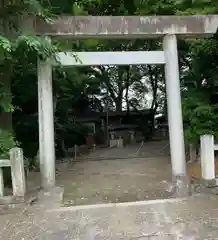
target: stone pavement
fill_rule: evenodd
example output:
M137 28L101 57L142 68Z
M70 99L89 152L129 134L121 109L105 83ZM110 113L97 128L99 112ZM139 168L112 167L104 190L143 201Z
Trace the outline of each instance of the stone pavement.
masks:
M90 206L81 206L65 208L50 209L46 206L47 210L44 208L38 208L37 204L16 215L4 215L0 216L0 239L15 240L71 240L107 240L122 240L146 239L155 240L175 239L193 240L218 239L218 198L214 196L199 195L183 199L176 199L138 202L134 203L94 205Z

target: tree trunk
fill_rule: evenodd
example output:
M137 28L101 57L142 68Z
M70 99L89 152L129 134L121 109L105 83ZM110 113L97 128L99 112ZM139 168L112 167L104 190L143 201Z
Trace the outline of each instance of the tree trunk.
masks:
M119 93L118 97L117 97L115 102L116 106L116 111L118 112L122 111L122 101L123 95L122 97L123 93L122 91L121 93Z
M158 106L157 99L158 82L158 76L157 71L152 70L151 66L148 66L149 71L149 75L150 81L152 88L152 98L153 96L151 108L152 112L151 126L150 133L150 137L152 138L154 132L155 116Z
M131 111L130 110L129 101L128 100L129 88L130 84L129 86L130 78L130 66L127 67L127 71L126 84L125 82L126 86L125 100L126 102L127 112Z

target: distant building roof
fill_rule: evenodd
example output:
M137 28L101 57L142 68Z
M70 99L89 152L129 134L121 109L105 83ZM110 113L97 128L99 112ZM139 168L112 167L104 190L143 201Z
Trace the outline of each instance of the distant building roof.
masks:
M76 115L76 121L95 121L101 118L105 118L107 116L107 112L97 112L92 111L88 112L82 113ZM132 116L149 115L151 114L151 110L149 109L145 109L147 110L137 111L128 111L130 112L124 111L118 111L120 112L114 111L109 111L108 113L108 117L116 117L128 116L128 115Z
M109 131L117 130L126 129L134 129L138 127L137 125L129 124L115 124L117 125L112 125L108 126Z

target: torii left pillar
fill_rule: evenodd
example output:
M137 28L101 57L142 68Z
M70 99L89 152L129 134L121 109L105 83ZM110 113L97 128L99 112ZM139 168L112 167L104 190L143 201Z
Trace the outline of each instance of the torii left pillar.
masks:
M55 159L54 136L54 121L53 102L52 79L52 66L50 60L44 61L40 61L39 59L38 64L38 109L39 131L39 148L40 166L40 170L42 182L42 187L45 189L50 189L55 187Z

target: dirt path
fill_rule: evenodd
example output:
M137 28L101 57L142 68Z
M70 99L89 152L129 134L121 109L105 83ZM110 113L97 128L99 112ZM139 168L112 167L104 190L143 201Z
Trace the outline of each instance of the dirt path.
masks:
M168 198L172 195L166 191L166 185L161 182L166 181L170 181L172 176L171 171L171 167L169 157L164 156L168 150L168 146L167 142L162 142L152 142L141 144L140 143L120 149L113 148L113 149L108 148L98 149L88 155L80 157L76 161L72 158L70 162L57 165L57 185L64 188L64 205L78 205L91 204L125 202L147 200ZM40 185L40 175L37 173L32 173L29 179L29 185Z
M161 158L137 158L125 159L107 160L95 161L77 162L71 165L73 166L68 165L67 169L60 169L59 175L57 179L58 186L64 187L64 201L66 205L96 204L98 203L125 202L146 200L166 198L170 197L170 193L166 191L166 187L163 181L171 181L171 166L167 158Z

